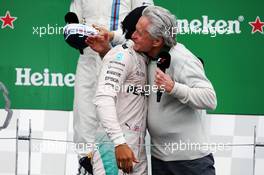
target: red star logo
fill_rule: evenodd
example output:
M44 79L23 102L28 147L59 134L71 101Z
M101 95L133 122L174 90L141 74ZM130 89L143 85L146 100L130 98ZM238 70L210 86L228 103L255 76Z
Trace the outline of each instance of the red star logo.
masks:
M264 22L261 22L259 16L257 16L254 22L249 22L249 23L252 27L252 34L257 32L257 31L261 33L263 33L263 28L262 27L264 26Z
M6 16L0 16L0 20L2 21L2 28L1 26L2 29L7 27L8 26L13 29L14 29L14 27L13 23L17 18L18 17L13 17L11 16L9 11L7 11L5 15Z

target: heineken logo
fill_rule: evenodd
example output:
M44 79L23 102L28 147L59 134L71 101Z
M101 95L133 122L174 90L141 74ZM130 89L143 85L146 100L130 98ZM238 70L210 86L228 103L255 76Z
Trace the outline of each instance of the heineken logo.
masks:
M69 73L65 74L61 73L53 73L47 68L40 72L34 72L30 69L32 68L15 68L16 72L16 80L15 85L18 86L43 86L60 87L64 87L64 86L68 87L72 87L74 86L75 76L73 73Z
M211 37L215 37L218 35L228 34L226 35L234 34L240 34L241 32L240 23L244 21L244 17L240 15L237 19L231 20L225 20L221 19L217 20L215 19L211 19L207 16L203 15L200 19L194 19L190 20L184 19L178 19L177 22L177 27L175 28L167 28L165 29L167 34L173 35L178 34L196 34L207 35L211 35Z
M253 34L257 32L262 33L263 33L263 30L264 22L261 21L258 15L255 20L255 21L250 22L248 23L252 26L252 30L251 33Z
M14 25L13 22L18 18L14 16L11 16L10 12L8 11L6 11L5 16L0 16L0 20L2 21L2 24L1 28L3 29L7 27L11 27L9 28L14 29Z

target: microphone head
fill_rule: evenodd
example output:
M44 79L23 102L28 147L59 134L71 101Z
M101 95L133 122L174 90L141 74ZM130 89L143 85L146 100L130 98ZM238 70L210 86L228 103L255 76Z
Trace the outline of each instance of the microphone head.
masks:
M157 67L161 69L163 71L165 71L165 69L169 68L171 60L171 54L170 56L169 52L163 51L158 54Z
M76 14L72 12L68 12L65 16L64 19L65 17L65 22L69 24L72 23L79 23L79 22L78 18Z

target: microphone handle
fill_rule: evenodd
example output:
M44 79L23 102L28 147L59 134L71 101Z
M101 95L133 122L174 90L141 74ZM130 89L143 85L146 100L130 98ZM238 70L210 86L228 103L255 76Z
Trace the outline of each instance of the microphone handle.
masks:
M158 88L157 95L157 102L160 102L161 100L162 93ZM164 68L160 68L159 66L159 68L162 72L166 73L166 69Z
M157 102L160 102L162 94L162 93L159 89L157 92Z
M158 68L163 72L165 73L166 69L165 68L158 65L157 64L157 68Z

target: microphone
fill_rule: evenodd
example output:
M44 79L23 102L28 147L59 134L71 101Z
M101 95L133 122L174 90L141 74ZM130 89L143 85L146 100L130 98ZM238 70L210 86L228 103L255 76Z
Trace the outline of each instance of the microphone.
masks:
M171 60L171 54L170 56L169 52L163 51L158 54L157 66L162 72L166 73L166 69L169 68ZM162 94L162 93L159 89L157 92L157 102L160 102Z
M79 22L78 18L76 14L72 12L68 12L65 16L64 18L66 23L70 24L71 23L79 23Z

